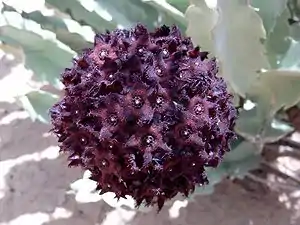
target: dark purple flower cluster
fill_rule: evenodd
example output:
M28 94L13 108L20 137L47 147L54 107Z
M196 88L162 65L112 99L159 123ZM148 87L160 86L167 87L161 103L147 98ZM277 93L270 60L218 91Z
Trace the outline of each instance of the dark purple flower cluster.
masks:
M118 30L96 35L93 48L85 50L81 56L74 60L73 67L66 69L62 75L62 82L65 86L64 95L61 101L54 105L50 110L53 127L53 132L57 135L61 151L69 154L70 166L80 166L91 171L91 179L97 182L100 193L114 192L118 198L130 195L135 199L138 207L143 202L147 205L158 205L159 211L163 206L165 201L181 193L187 196L194 191L196 185L208 184L205 167L217 167L235 135L233 129L236 118L236 110L232 102L232 96L227 92L225 82L217 74L216 59L208 59L208 52L200 51L199 47L194 47L190 38L184 38L176 26L172 27L162 26L151 33L141 24L130 30Z

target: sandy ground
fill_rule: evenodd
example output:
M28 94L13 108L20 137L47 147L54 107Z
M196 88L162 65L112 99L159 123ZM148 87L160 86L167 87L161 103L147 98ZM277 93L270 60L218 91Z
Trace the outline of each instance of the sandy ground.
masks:
M66 158L58 155L55 139L48 134L49 126L38 122L32 122L28 116L13 100L12 96L21 86L21 76L28 77L24 71L20 75L20 70L10 71L11 64L9 60L2 58L0 65L0 190L0 225L95 225L121 225L125 224L136 225L190 225L194 224L201 225L279 225L300 224L298 199L300 195L298 192L291 193L282 193L268 192L256 185L249 185L246 190L240 186L229 181L224 181L217 189L214 195L200 197L179 210L171 211L166 206L159 215L154 211L144 213L121 209L114 209L102 201L91 203L80 203L75 200L75 195L69 192L71 183L82 176L82 170L66 167ZM20 78L18 83L14 80L16 76Z

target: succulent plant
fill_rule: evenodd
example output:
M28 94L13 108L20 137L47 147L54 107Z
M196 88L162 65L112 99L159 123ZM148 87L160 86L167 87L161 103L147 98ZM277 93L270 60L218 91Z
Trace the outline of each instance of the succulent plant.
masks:
M94 47L87 49L73 61L73 67L65 69L61 80L65 87L63 98L50 109L53 132L57 135L61 151L69 153L70 166L80 166L91 171L91 179L97 182L100 193L115 192L117 199L130 194L136 201L138 207L143 201L148 205L158 205L159 211L163 206L165 201L181 193L187 196L194 191L196 185L203 185L209 183L205 171L205 167L217 167L226 152L230 150L229 143L235 136L233 130L236 117L236 110L232 102L232 97L227 91L223 78L217 76L217 67L215 58L208 58L208 52L201 51L198 47L194 47L190 39L182 36L177 27L162 26L150 33L145 26L139 24L130 30L120 29L95 36Z
M149 179L156 174L145 174L146 168L164 177L170 162L178 161L179 167L175 167L175 171L182 171L177 177L181 176L190 182L177 187L173 182L162 188L171 187L179 192L187 194L193 190L193 162L189 160L202 158L203 162L209 145L215 147L211 139L205 139L205 133L201 134L197 143L193 142L194 133L186 140L182 140L174 134L177 122L189 121L189 125L200 125L186 114L193 111L191 106L197 101L190 97L195 92L203 90L198 99L204 103L203 112L200 105L200 120L208 113L220 115L226 111L221 110L214 112L205 109L222 103L209 98L208 91L225 93L218 96L225 100L228 96L223 81L212 74L217 74L216 62L212 58L208 59L206 51L217 58L219 67L219 76L224 78L239 110L239 116L234 129L237 134L237 139L231 143L231 151L225 154L221 164L215 168L206 163L198 176L203 176L203 184L210 180L208 185L196 186L194 193L187 198L191 202L196 195L213 194L215 186L225 178L237 179L250 178L255 175L250 172L260 167L264 160L263 153L268 152L270 145L281 143L298 128L296 115L299 110L300 89L299 51L300 47L299 4L296 0L277 0L271 4L256 0L209 1L201 0L131 0L125 1L111 0L107 1L101 0L84 1L80 0L36 0L36 4L22 4L22 1L0 1L0 49L8 54L19 54L25 67L33 72L35 79L43 83L16 96L17 100L28 113L33 120L49 123L48 109L60 98L61 92L60 74L76 55L80 54L73 66L64 73L65 90L66 94L60 105L52 108L52 117L56 117L55 124L68 129L59 138L61 145L70 155L71 165L80 165L89 170L95 169L92 165L96 144L101 150L110 143L103 140L113 140L122 151L116 153L111 149L107 169L101 168L103 173L108 174L117 173L120 178L136 165L137 172L130 181L123 179L120 184L126 181L127 191L142 190L133 195L139 202L143 200L142 195L154 189ZM91 66L97 64L94 59L89 56L93 49L88 49L82 54L82 49L92 47L95 34L118 28L130 29L138 22L143 24L150 30L165 24L169 25L174 24L189 36L194 44L200 46L202 50L192 47L189 39L180 39L178 45L188 50L174 54L168 49L166 57L161 60L167 72L159 68L148 67L154 49L141 50L135 57L121 58L111 53L107 56L117 59L107 61L104 70ZM129 135L139 128L138 137L144 137L145 132L153 130L164 140L159 144L166 144L165 157L161 160L163 154L143 152L152 149L146 145L137 148L133 146L143 143L137 139L124 138L121 142L117 139L127 126L120 126L127 123L132 124L137 123L128 127L125 134ZM202 71L200 77L184 80L174 71L182 69L184 63ZM128 68L136 70L141 67L147 74L138 75L136 71L129 82L124 73L108 73L114 66L123 66L125 62ZM132 110L124 103L137 93L149 97L140 110ZM126 35L133 36L135 31L118 31L97 36L96 50L102 38L126 39ZM100 118L118 108L118 114L123 120L114 127ZM221 127L213 125L218 117L214 115L207 125L199 130L210 132ZM103 185L109 182L100 180L94 171L93 177L102 193L110 189ZM151 200L148 193L148 204L162 203L168 197L161 197L159 203L157 197ZM171 29L169 35L161 39L164 44L171 35L178 41L176 30ZM227 147L222 148L220 143L214 151L219 153L220 159ZM197 152L205 154L201 156L190 150L202 144L206 145ZM154 142L157 149L157 136L153 135L143 142ZM110 42L101 57L107 58L106 54L113 49ZM160 38L153 36L155 33L149 33L149 44ZM127 38L132 52L137 42ZM115 97L96 96L110 91L117 91L110 95ZM165 114L163 108L172 104L174 109ZM139 154L128 154L128 149L138 149ZM145 183L137 187L128 189L130 184ZM67 108L62 109L64 101L69 103ZM71 79L75 71L78 75L75 80ZM106 73L108 77L100 79L102 73ZM111 117L114 124L119 117ZM168 119L168 127L161 119ZM175 147L167 143L181 143ZM161 74L170 78L158 77L157 73ZM124 99L128 91L122 106L118 99ZM159 28L160 35L167 31ZM186 76L187 70L182 70L181 74ZM84 136L85 136L80 144L77 139ZM161 84L161 88L154 88L157 83ZM181 147L192 144L195 146L187 148ZM82 149L76 153L68 150ZM42 89L40 85L52 85ZM119 197L125 192L116 192ZM219 118L223 123L229 120ZM192 187L183 190L184 185ZM155 98L156 94L161 94L160 98ZM135 116L128 117L131 111ZM158 51L164 52L160 45ZM179 158L180 153L187 155ZM121 46L118 40L115 46ZM145 191L140 187L149 187ZM72 147L66 148L66 143ZM96 77L100 78L92 83ZM131 85L138 82L138 86ZM218 157L214 164L218 164Z

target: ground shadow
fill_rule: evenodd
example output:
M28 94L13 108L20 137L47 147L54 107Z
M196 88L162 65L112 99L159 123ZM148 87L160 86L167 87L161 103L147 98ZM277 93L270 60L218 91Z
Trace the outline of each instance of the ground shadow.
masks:
M216 191L213 195L207 196L198 196L194 202L190 202L187 207L180 210L180 217L172 219L168 216L168 212L164 211L164 216L158 215L154 212L146 214L140 214L129 224L134 225L148 225L153 224L153 218L155 218L155 224L158 225L190 225L194 224L217 225L242 225L286 225L290 224L291 213L284 206L278 202L277 198L278 196L274 193L267 193L257 192L252 189L252 192L247 191L238 185L233 183L230 181L225 181L217 187ZM299 222L294 224L299 224Z
M6 54L1 57L0 58L0 66L1 64L0 71L0 79L1 79L10 74L12 70L12 68L20 63L21 63L21 58L16 55L12 58L7 54Z
M65 158L63 157L57 159L26 162L11 169L8 175L5 177L8 189L4 198L0 200L0 204L4 206L1 212L0 223L10 221L24 214L30 213L43 212L51 214L57 207L62 207L72 212L72 217L53 220L43 224L45 225L76 225L82 224L91 225L103 222L107 214L113 210L112 208L102 202L83 204L78 204L73 195L67 195L66 192L70 183L80 177L81 172L73 168L69 169L65 167ZM286 209L283 204L278 202L278 195L272 193L258 192L254 190L250 192L242 188L238 185L228 181L221 184L217 189L215 194L204 197L198 197L195 202L191 202L187 207L180 210L180 214L178 218L170 218L168 208L164 208L159 215L155 210L148 213L139 213L127 224L136 225L191 225L195 224L216 225L239 225L243 224L248 225L278 225L299 224L300 220L291 223L292 212ZM119 218L115 217L115 221L110 225L121 225L128 223L120 222Z
M65 194L71 182L79 179L81 174L79 170L64 168L65 158L61 157L60 158L51 160L49 159L44 159L40 161L29 161L13 167L5 177L6 189L5 197L0 200L1 204L5 206L2 210L0 219L0 223L3 222L8 221L21 215L26 213L45 212L51 212L56 207L63 204L65 200Z
M50 135L49 131L51 126L37 122L33 122L27 115L27 118L12 118L16 116L11 114L27 114L22 110L15 104L11 104L3 102L0 102L0 120L4 120L9 117L9 123L0 124L0 160L6 160L11 159L27 154L43 150L48 147L52 145L56 145L56 140L54 136Z
M5 177L5 182L6 186L4 198L0 199L0 213L1 211L0 223L6 223L26 214L31 214L39 212L48 214L52 214L56 208L63 208L73 214L70 218L51 221L50 224L64 224L68 225L83 224L94 224L98 221L103 220L106 214L112 208L103 202L89 203L82 204L75 201L75 194L67 194L70 184L76 180L82 178L82 171L79 169L67 167L66 158L62 156L56 159L43 159L39 161L29 161L13 167Z

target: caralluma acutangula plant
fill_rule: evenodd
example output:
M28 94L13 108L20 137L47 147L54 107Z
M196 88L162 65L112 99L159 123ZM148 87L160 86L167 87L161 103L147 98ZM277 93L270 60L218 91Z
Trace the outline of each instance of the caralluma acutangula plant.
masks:
M181 193L187 196L194 191L196 185L204 185L208 183L204 167L217 167L226 151L230 150L229 143L235 136L233 129L236 118L236 110L232 102L232 96L227 92L225 82L217 74L216 59L208 59L208 52L201 51L198 47L194 47L190 38L184 38L177 27L162 26L152 33L139 23L135 28L128 30L118 29L114 31L96 35L93 48L85 50L73 63L73 67L65 70L61 80L65 87L63 99L50 109L53 131L57 135L61 151L69 154L70 166L80 166L90 171L92 180L96 181L101 194L107 192L115 192L117 199L130 194L135 200L138 207L142 202L148 205L157 205L159 210L163 207L165 201Z

